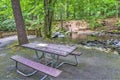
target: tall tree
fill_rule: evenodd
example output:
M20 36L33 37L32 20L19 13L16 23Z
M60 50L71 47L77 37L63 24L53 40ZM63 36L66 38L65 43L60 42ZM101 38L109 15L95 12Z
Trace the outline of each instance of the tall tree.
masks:
M68 19L70 15L69 14L69 0L67 0L66 3L67 4L66 7L66 18Z
M44 22L44 38L51 38L51 33L52 23L54 12L54 6L57 0L52 1L54 0L44 0L44 11L45 15Z
M11 0L13 12L16 25L18 36L19 45L23 44L28 43L27 35L26 32L23 18L20 5L20 0Z

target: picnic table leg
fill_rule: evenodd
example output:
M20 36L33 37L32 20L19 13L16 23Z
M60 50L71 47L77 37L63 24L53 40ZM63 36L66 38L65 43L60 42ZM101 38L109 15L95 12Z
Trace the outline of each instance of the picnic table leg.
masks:
M69 65L77 66L78 64L77 56L75 55L74 54L75 63L72 63L66 62L66 64L71 64Z
M64 64L69 64L70 65L77 66L78 64L77 56L75 55L74 54L75 63L66 62L62 62L58 63L60 58L59 58L58 54L55 58L55 55L50 56L57 61L52 61L51 64L52 67L54 67L58 68Z
M35 50L36 55L38 59L45 58L45 53L43 51L41 56L39 56L37 50Z
M74 54L75 62L76 63L66 63L74 66L75 66L79 65L78 64L77 56L75 55Z
M48 77L48 75L44 75L40 80L43 80Z
M52 67L56 67L59 61L59 56L57 54L56 56L54 55L50 56L56 61L52 61L51 64Z
M58 65L57 66L56 68L58 68L64 64L69 64L70 65L77 66L78 64L77 56L75 54L74 58L75 56L75 63L66 62L62 62Z
M39 71L35 70L33 72L26 74L19 70L18 67L18 62L16 60L16 66L15 64L16 70L17 72L22 75L27 77L30 76L31 76L38 72Z

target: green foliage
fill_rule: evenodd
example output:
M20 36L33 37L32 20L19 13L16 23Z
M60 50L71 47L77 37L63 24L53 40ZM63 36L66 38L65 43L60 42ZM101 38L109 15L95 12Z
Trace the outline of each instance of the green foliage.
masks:
M15 28L15 23L13 19L8 19L2 22L1 20L0 24L1 22L0 29L2 31L13 31L17 28Z
M94 29L98 27L102 27L102 24L98 22L97 21L96 19L92 19L90 20L89 21L89 27L92 29Z
M116 33L120 33L120 30L112 30L112 32Z
M34 30L38 28L40 28L43 23L42 21L38 20L32 20L26 19L25 24L26 24L26 28L29 30Z
M116 11L117 13L116 6L116 0L57 0L54 9L54 20L60 20L61 15L60 14L62 11L62 16L63 20L79 19L80 20L85 19L89 21L90 22L90 26L91 28L95 28L101 26L96 20L98 19L112 17L116 16ZM45 22L44 21L44 0L20 0L21 4L22 13L24 18L27 29L35 29L36 27L40 27L41 23ZM15 25L13 19L13 14L10 0L1 0L0 5L0 30L15 30ZM50 7L51 11L53 8L54 7ZM116 25L120 25L120 23L119 23Z
M117 27L120 27L120 20L116 23Z

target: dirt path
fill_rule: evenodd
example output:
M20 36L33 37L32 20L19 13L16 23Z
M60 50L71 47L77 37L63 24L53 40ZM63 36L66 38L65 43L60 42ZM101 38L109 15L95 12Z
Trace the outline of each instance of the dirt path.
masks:
M0 51L2 49L7 45L13 42L14 41L18 40L17 36L8 36L10 37L0 38ZM31 39L36 37L32 35L31 35L27 37L29 38L27 39Z

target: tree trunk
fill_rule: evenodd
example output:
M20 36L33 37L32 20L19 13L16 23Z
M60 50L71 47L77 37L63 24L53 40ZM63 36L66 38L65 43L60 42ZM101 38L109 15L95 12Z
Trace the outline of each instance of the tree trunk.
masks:
M54 0L54 3L53 0L44 0L44 11L45 15L44 22L44 26L43 31L44 29L44 33L43 37L46 38L51 38L51 35L52 31L51 33L52 23L54 11L54 5L56 1L57 0Z
M44 29L43 27L44 31L43 29L44 33L44 37L43 35L44 38L49 38L51 34L49 33L51 32L50 29L51 25L49 25L49 11L48 7L49 3L49 0L44 0L44 11L45 15L44 22Z
M115 2L116 8L116 17L118 20L119 16L119 10L118 1Z
M27 35L25 29L24 21L22 15L20 4L20 0L11 0L12 4L13 12L16 25L18 37L19 45L21 45L27 43L28 43Z
M74 6L74 10L73 17L74 15L73 19L76 19L76 10Z
M62 9L60 9L60 18L61 28L63 31L63 17L62 12L63 14Z
M66 11L66 17L68 20L69 16L69 4L68 0L67 0Z

